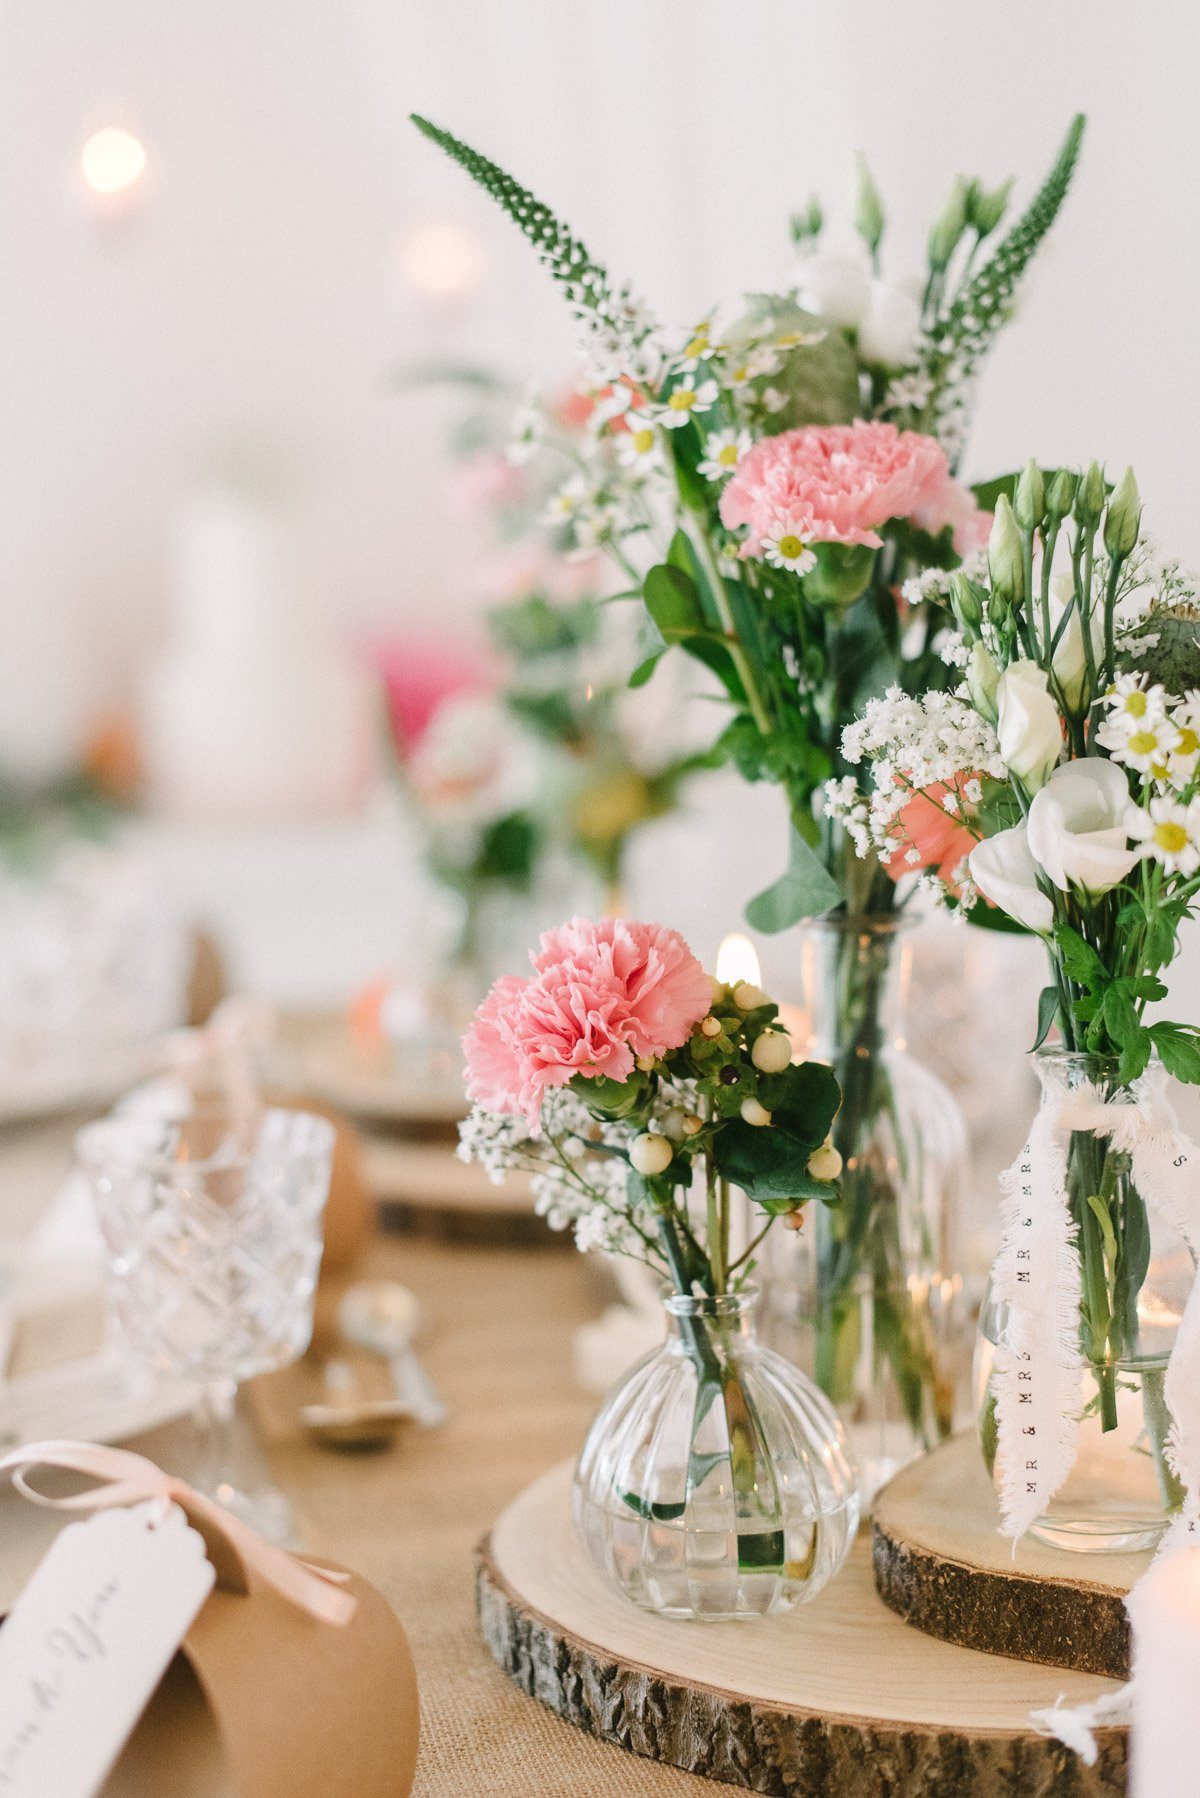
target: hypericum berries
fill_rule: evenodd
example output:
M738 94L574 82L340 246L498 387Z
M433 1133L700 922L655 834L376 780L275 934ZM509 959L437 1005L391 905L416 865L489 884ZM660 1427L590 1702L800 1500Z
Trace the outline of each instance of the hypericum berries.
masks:
M791 1038L785 1031L771 1030L763 1033L755 1041L751 1050L751 1062L760 1071L766 1073L780 1073L790 1065L793 1049Z
M742 1101L740 1108L740 1115L743 1121L749 1125L756 1127L765 1127L771 1123L771 1112L765 1108L757 1098L749 1097Z
M732 997L737 1008L745 1013L769 1003L766 995L758 985L743 981L734 988Z
M843 1168L843 1160L839 1152L834 1146L831 1139L827 1138L824 1144L812 1153L808 1159L807 1170L811 1177L818 1180L832 1182L840 1176Z
M703 1119L695 1113L687 1113L682 1120L682 1130L684 1137L694 1137L703 1129Z
M710 1014L703 1019L700 1025L701 1032L706 1038L714 1039L720 1035L723 1027L720 1020Z
M666 1137L649 1131L635 1138L630 1148L630 1162L637 1172L648 1178L662 1174L669 1166L675 1154L672 1145Z

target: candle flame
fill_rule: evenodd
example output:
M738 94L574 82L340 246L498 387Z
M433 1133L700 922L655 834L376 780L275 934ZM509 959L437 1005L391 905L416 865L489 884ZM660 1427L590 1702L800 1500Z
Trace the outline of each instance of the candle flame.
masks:
M731 933L724 938L719 948L716 961L716 978L723 983L732 986L744 981L757 987L760 983L761 973L759 959L752 941L742 933Z

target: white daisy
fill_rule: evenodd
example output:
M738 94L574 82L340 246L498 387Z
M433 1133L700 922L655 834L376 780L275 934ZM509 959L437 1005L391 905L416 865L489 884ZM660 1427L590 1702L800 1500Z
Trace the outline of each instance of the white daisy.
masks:
M1189 878L1200 866L1200 800L1195 799L1187 806L1165 795L1151 800L1148 812L1139 812L1130 823L1130 834L1144 841L1143 855L1159 862L1170 873L1179 873Z
M1108 751L1114 761L1159 780L1166 780L1169 758L1179 744L1181 734L1165 715L1152 712L1128 725L1117 719L1108 719L1097 733L1097 739Z
M588 483L581 474L572 477L557 490L547 504L543 516L543 521L549 528L571 523L580 513L588 502L589 494Z
M767 411L772 414L779 414L787 405L787 396L771 385L763 390L761 397L762 402Z
M769 345L759 344L745 351L739 360L726 370L726 378L734 388L740 388L756 380L777 373L782 364L782 356Z
M725 429L717 432L709 433L705 441L705 458L698 464L698 472L711 481L721 480L731 474L751 447L751 437L747 430Z
M1184 788L1194 779L1200 759L1200 692L1190 691L1184 700L1170 712L1170 720L1178 733L1175 745L1168 759L1167 773L1174 787Z
M715 380L706 380L697 387L692 375L675 387L666 399L658 416L658 421L667 428L673 429L687 424L693 415L709 410L719 397L719 389Z
M799 527L789 520L785 519L773 525L762 537L760 554L771 566L804 575L816 564L815 554L800 533Z
M629 421L629 429L617 438L617 458L622 466L644 472L662 468L661 448L657 432L650 424L636 418Z
M714 345L711 339L712 319L702 321L693 328L691 336L680 352L680 364L685 371L694 371L713 357L720 346Z

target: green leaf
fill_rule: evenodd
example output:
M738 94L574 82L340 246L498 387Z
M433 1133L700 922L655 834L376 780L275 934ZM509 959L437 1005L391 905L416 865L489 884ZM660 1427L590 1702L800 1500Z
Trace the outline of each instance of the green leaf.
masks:
M723 1126L714 1136L713 1157L722 1177L743 1190L752 1201L765 1204L771 1200L792 1200L817 1199L830 1193L829 1182L816 1182L807 1172L807 1160L812 1150L770 1127L754 1127L737 1119Z
M1152 1053L1153 1041L1149 1029L1139 1025L1132 1034L1124 1038L1118 1069L1118 1080L1123 1084L1130 1084L1144 1072Z
M765 934L776 934L807 918L822 915L841 902L843 897L840 887L816 853L793 826L790 837L788 870L775 883L751 900L745 909L745 916L751 926Z
M1186 1084L1200 1084L1200 1036L1183 1026L1167 1023L1159 1023L1150 1027L1149 1034L1168 1073Z
M494 821L484 831L475 867L476 877L483 880L496 880L520 889L529 884L540 845L540 834L537 824L528 812L518 811Z
M1059 1006L1059 994L1056 985L1049 985L1042 990L1039 998L1037 1020L1037 1034L1032 1047L1035 1051L1043 1045L1057 1017Z
M695 584L690 575L670 563L657 564L648 571L643 584L643 593L648 613L666 643L676 642L705 628L705 619Z
M1119 983L1113 982L1104 993L1103 1006L1104 1022L1115 1044L1121 1046L1132 1040L1141 1027L1135 1005Z
M1103 988L1108 982L1107 970L1098 954L1072 926L1061 920L1055 926L1054 935L1063 967L1071 979L1093 990Z
M634 653L637 659L633 670L628 679L629 688L639 688L647 683L668 646L648 612L642 618L639 624Z
M783 1131L810 1151L825 1141L841 1103L841 1090L832 1069L824 1063L810 1061L791 1065L778 1073L759 1077L759 1094L762 1102L772 1113L773 1127Z

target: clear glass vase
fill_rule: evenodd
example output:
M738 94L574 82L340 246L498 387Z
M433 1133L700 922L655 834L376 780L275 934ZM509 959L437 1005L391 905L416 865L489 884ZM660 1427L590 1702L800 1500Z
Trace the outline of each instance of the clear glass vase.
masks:
M1067 1191L1071 1216L1078 1232L1083 1294L1079 1322L1081 1369L1078 1448L1072 1471L1030 1533L1053 1546L1083 1552L1131 1552L1155 1546L1183 1496L1163 1454L1171 1422L1164 1395L1165 1370L1196 1270L1187 1244L1146 1207L1131 1178L1129 1155L1089 1130L1071 1135L1067 1155ZM976 1349L974 1382L979 1435L988 1471L1000 1478L992 1373L1007 1321L1007 1308L989 1293L982 1311ZM1033 1056L1045 1107L1086 1084L1095 1087L1106 1100L1123 1095L1115 1059L1048 1048Z
M590 1430L575 1474L575 1523L596 1564L627 1596L644 1608L671 1617L726 1620L786 1611L815 1595L843 1564L860 1520L857 1473L843 1432L828 1402L793 1364L758 1344L752 1324L757 1294L749 1291L714 1298L673 1294L664 1301L671 1325L666 1341L631 1369L605 1402Z
M788 1019L801 1054L833 1065L844 1095L832 1132L843 1162L838 1206L809 1206L801 1231L773 1233L767 1271L768 1341L809 1372L838 1409L860 1464L866 1502L904 1464L951 1434L959 1376L965 1389L970 1337L963 1294L959 1237L967 1171L967 1136L959 1105L939 1078L906 1053L904 1019L912 957L903 939L906 920L892 913L813 919L801 932L802 996L798 1013Z

